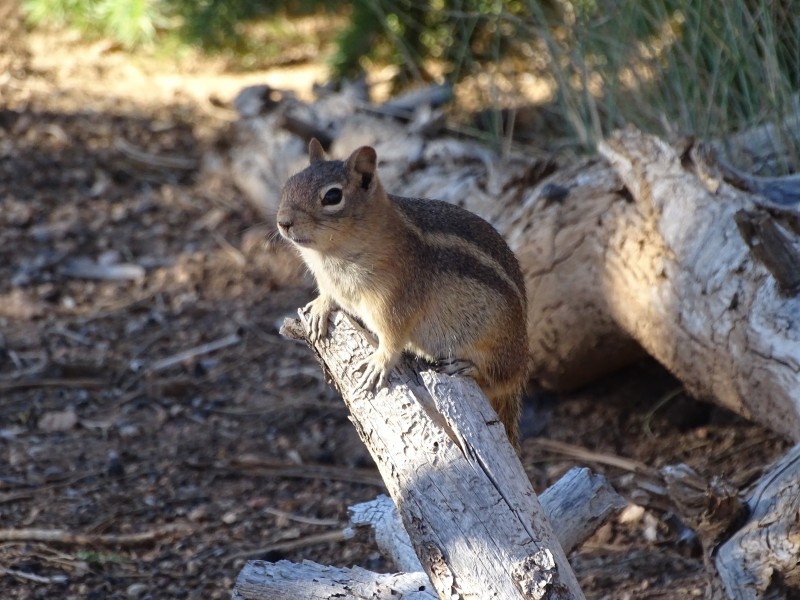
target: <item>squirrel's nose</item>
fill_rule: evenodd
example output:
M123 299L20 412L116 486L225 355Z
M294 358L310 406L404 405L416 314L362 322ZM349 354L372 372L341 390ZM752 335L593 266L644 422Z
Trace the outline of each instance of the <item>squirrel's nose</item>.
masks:
M293 224L293 220L289 218L284 217L278 219L278 227L283 231L287 231L291 228Z

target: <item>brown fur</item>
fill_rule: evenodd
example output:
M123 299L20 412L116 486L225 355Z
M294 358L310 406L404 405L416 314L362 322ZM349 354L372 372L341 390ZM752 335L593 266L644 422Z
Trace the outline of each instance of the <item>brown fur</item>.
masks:
M462 359L475 365L470 370L504 424L511 442L517 446L521 395L528 373L525 285L519 266L511 250L491 225L470 212L441 201L404 198L386 194L376 174L377 157L373 148L361 147L345 161L325 161L321 146L314 139L309 147L310 167L290 178L283 191L277 220L282 235L295 243L318 284L321 295L311 303L312 335L324 335L329 312L338 306L361 319L377 336L380 345L365 367L364 388L383 381L404 349L429 360Z

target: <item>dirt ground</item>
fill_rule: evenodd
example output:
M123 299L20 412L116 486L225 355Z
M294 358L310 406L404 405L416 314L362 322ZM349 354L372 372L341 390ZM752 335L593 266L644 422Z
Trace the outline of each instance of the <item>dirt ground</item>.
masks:
M371 499L384 489L335 392L326 386L310 351L277 335L279 321L311 298L313 289L296 260L226 179L202 175L202 157L233 119L227 103L239 88L261 78L276 86L292 85L306 94L321 71L316 65L298 66L298 71L236 76L203 64L180 68L129 58L106 44L82 44L67 35L26 35L19 31L0 46L0 513L0 598L72 599L229 598L239 568L250 558L302 561L390 570L372 545L335 540L352 504ZM538 393L529 398L523 423L523 463L537 491L543 489L576 463L604 473L623 490L629 488L630 473L597 462L582 463L544 449L537 436L639 461L655 468L684 461L704 474L718 474L744 487L786 446L779 438L722 410L687 398L671 375L645 361L581 391L559 396ZM588 599L699 598L704 590L703 565L696 546L665 513L631 506L570 556Z

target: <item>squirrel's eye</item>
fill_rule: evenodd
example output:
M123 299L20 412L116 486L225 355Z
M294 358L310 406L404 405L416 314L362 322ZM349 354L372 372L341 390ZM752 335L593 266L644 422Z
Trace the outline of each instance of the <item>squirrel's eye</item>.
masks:
M330 206L338 204L342 199L342 189L334 187L328 190L323 197L321 202L323 206Z

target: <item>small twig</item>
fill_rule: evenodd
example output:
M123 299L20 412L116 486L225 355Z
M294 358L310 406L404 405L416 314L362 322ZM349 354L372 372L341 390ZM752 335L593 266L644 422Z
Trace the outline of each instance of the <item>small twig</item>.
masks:
M0 574L9 575L23 580L27 580L43 584L62 584L68 581L68 577L65 575L42 576L14 569L5 568L0 565Z
M552 452L568 456L577 460L596 463L619 468L636 474L655 479L661 481L661 476L658 471L649 467L643 463L615 455L593 451L583 447L556 440L541 438L535 438L534 443L542 449Z
M64 263L59 270L62 275L72 278L105 281L133 281L140 280L145 277L146 271L141 265L130 263L101 264L85 257L77 257Z
M306 524L333 527L338 526L343 528L343 524L337 519L319 519L307 517L269 507L264 507L260 509L269 514L297 522Z
M197 169L198 163L197 159L192 158L178 157L158 155L146 152L138 148L123 138L116 138L114 142L115 148L129 158L143 164L153 167L159 168L189 171L193 171Z
M231 334L224 337L180 352L171 356L154 362L148 369L151 372L161 371L201 355L210 353L239 343L242 340L238 334Z
M50 378L46 379L27 380L13 381L0 381L0 391L11 391L25 389L45 387L60 387L75 388L96 389L105 386L106 382L98 379L90 378L77 378L73 379L65 378Z
M80 546L103 545L131 546L148 543L164 537L176 534L185 534L191 530L188 526L181 524L171 524L158 529L131 534L81 534L59 529L26 528L20 529L0 529L0 541L21 541L71 544Z
M37 360L30 366L26 368L23 368L23 362L18 353L13 350L8 350L7 354L14 364L17 370L17 371L7 376L5 376L1 379L6 379L13 378L15 381L22 377L40 373L46 369L49 359L47 352L45 351L38 352Z
M85 346L92 346L94 341L81 334L70 330L63 326L57 326L51 330L52 334L58 335L76 342Z
M234 246L222 235L217 232L213 232L214 239L217 243L232 259L238 267L244 267L248 261L239 249Z
M645 414L643 425L645 431L649 437L654 438L655 436L651 427L652 420L656 413L667 404L683 392L685 388L683 386L679 386L663 395L649 411Z
M227 563L238 559L254 557L272 552L287 552L312 545L333 542L343 541L348 539L343 529L319 534L306 536L295 540L280 542L260 548L238 552L226 558Z

